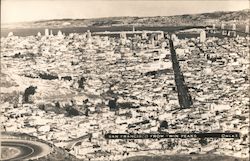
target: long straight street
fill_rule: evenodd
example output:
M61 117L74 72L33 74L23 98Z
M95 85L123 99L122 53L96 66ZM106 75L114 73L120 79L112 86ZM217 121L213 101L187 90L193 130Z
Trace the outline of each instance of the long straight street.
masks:
M192 104L192 99L188 91L188 89L186 85L185 84L184 77L180 69L179 63L177 59L176 52L174 48L173 41L170 39L169 39L171 55L171 59L172 59L174 73L176 86L177 88L178 93L178 97L180 108L189 108L193 103Z

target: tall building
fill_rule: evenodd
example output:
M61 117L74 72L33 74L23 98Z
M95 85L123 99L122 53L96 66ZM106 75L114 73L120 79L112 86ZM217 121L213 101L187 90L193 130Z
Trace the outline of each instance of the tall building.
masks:
M61 31L59 30L57 34L57 36L62 37L63 35Z
M215 26L216 27L214 23L213 25L213 30L215 30Z
M125 32L121 32L120 35L120 42L123 46L124 45L126 44L127 36L126 38L126 33Z
M146 31L143 31L142 34L142 39L147 39L148 37Z
M247 24L245 28L245 33L249 33L249 25Z
M200 33L200 42L205 42L206 40L206 34L205 30L202 30Z
M41 33L39 31L37 34L38 37L41 37Z
M90 30L87 30L87 39L91 39L92 38Z
M135 26L133 26L133 30L131 31L135 32Z
M54 31L50 30L50 36L53 36L53 32Z
M225 24L223 22L221 25L222 35L226 35L227 34L225 28Z
M123 39L127 39L126 34L125 32L121 32L120 34L120 38Z
M49 29L45 29L45 36L49 36Z
M174 45L175 46L179 44L179 40L177 36L174 34L172 34L171 37L172 40Z
M232 26L232 30L236 30L236 24L233 24Z
M8 35L8 37L10 37L14 35L13 32L9 32Z
M232 31L233 29L232 34L233 32L233 37L236 37L236 24L233 24L232 27Z
M174 34L172 34L171 37L172 41L176 41L178 39L176 35Z
M214 23L212 26L212 31L210 32L215 33L216 27L216 25Z
M221 29L224 30L225 28L225 24L223 22L221 25Z

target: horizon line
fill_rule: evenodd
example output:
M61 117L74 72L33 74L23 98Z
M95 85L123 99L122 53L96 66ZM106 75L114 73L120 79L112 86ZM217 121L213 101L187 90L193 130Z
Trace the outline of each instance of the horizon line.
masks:
M113 18L118 18L127 17L131 18L135 17L146 18L153 17L151 18L156 17L167 17L176 16L189 15L193 15L206 14L220 12L235 12L248 10L249 12L250 10L249 8L244 8L246 9L234 10L226 11L228 10L222 10L207 12L191 13L181 14L177 14L162 16L135 16L137 15L133 16L115 16L99 17L81 18L71 18L67 17L63 18L47 19L31 20L25 21L5 22L1 22L1 25L7 25L19 23L29 23L43 21L49 21L66 20L64 19L71 20L87 20L96 19Z

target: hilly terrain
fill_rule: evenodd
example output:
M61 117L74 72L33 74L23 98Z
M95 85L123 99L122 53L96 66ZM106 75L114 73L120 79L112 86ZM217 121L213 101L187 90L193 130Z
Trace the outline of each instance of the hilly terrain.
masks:
M222 11L209 13L195 14L190 14L170 16L145 17L111 17L105 18L83 19L62 19L46 20L30 22L24 22L8 24L2 24L2 29L11 28L45 28L43 27L52 28L76 27L88 27L92 26L97 27L123 26L129 26L133 25L138 26L156 26L154 27L161 26L201 26L210 25L213 23L219 23L224 22L225 24L235 22L238 24L244 24L249 23L250 15L250 9L247 9L239 11L228 11L226 12Z

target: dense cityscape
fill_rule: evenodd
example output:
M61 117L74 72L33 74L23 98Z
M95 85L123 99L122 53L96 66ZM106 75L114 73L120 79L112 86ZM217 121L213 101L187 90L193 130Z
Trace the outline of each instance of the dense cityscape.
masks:
M243 158L249 158L249 100L248 95L249 87L248 83L249 55L249 27L247 25L244 36L236 34L236 25L227 34L222 25L221 30L217 30L213 24L213 28L199 29L193 29L192 32L197 32L200 36L191 38L179 39L177 33L168 33L161 31L137 31L134 27L131 35L121 32L117 35L108 32L102 33L88 31L82 34L74 33L67 35L61 32L48 29L34 36L20 37L11 32L7 37L1 37L1 131L7 132L24 133L45 141L49 144L67 151L78 159L89 160L120 160L137 155L214 154ZM241 137L237 139L216 138L194 139L163 139L141 140L108 140L103 137L105 133L160 133L162 132L176 133L181 132L240 132ZM214 36L216 33L220 35L224 33L223 37Z

